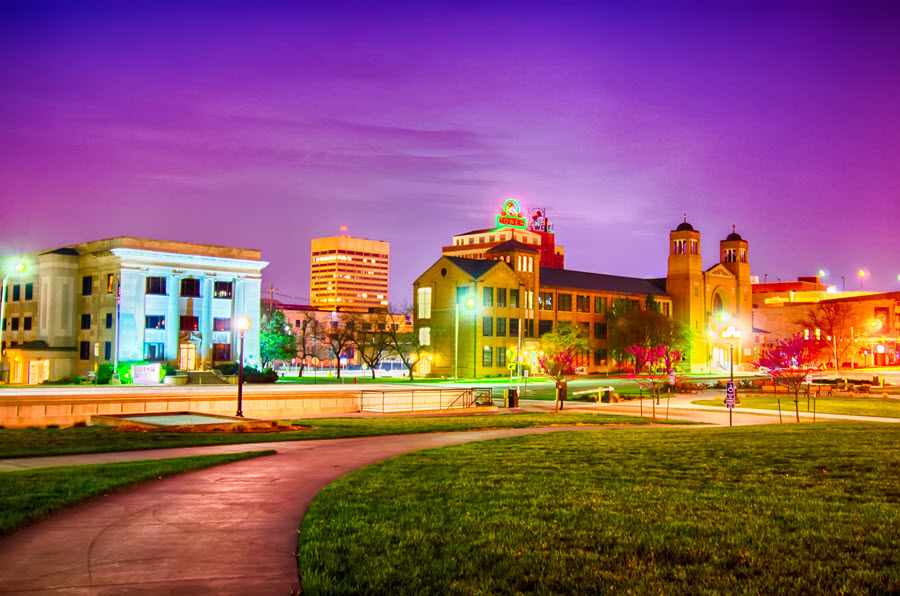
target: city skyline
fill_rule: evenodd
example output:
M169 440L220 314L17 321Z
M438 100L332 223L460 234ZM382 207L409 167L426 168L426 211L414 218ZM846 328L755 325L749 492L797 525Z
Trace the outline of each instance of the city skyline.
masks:
M9 255L120 235L258 249L270 264L263 272L263 287L274 284L283 302L308 302L310 240L342 233L391 243L391 301L399 306L411 300L412 281L432 263L455 234L491 226L504 199L516 198L524 208L546 207L570 269L647 278L665 275L668 235L683 215L701 232L704 264L715 264L719 243L734 226L749 243L751 273L771 281L828 271L825 282L858 290L857 270L867 271L864 290L900 289L898 183L895 162L900 150L900 82L893 69L900 59L898 10L888 3L810 8L765 5L733 10L695 2L676 8L544 4L373 8L346 2L328 7L208 5L86 3L78 6L9 2L0 7L0 86L0 192L4 224L0 255Z

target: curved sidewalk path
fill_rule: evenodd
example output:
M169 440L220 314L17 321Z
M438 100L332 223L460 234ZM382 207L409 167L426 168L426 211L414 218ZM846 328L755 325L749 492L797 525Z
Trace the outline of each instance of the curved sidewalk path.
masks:
M325 485L354 469L406 452L483 440L577 429L582 430L601 428L581 426L419 434L229 446L247 449L277 449L278 455L235 463L172 477L81 505L0 540L0 594L220 594L286 595L298 587L296 560L297 532L309 503ZM155 457L172 457L211 452L209 448L155 450ZM82 455L80 463L101 462L108 454Z

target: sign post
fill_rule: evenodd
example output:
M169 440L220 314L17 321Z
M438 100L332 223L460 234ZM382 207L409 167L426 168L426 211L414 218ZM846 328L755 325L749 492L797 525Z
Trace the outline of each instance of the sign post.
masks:
M736 395L736 386L733 381L729 381L726 385L726 396L725 400L729 413L729 426L732 426L732 412L735 405Z

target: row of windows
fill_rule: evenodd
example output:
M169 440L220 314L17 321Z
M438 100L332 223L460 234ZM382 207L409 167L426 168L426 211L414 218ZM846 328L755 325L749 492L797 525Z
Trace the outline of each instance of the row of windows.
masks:
M508 337L518 337L520 320L513 318L508 319L504 318L482 317L482 337ZM607 323L595 322L593 326L593 339L605 340L607 336ZM538 320L538 338L553 330L553 320ZM534 337L533 330L533 320L527 319L522 322L526 338ZM579 322L586 336L590 336L589 322Z
M14 301L20 301L22 292L21 291L22 286L18 284L7 287L5 298L6 302ZM33 283L28 283L24 285L24 300L27 301L33 300Z
M161 342L148 342L144 344L143 356L145 360L152 361L158 361L165 360L165 343ZM213 360L219 362L231 360L231 344L213 344ZM87 341L81 341L79 347L79 355L81 360L90 360L91 342ZM108 362L112 360L112 342L104 342L104 360Z
M4 319L2 323L2 328L5 332L8 328L11 331L16 331L20 329L20 318L16 317L8 319L9 323L7 328L7 321ZM28 316L21 318L22 330L27 331L32 330L32 317Z
M145 317L145 329L166 329L165 316L159 315L151 315ZM179 319L179 328L182 330L190 330L194 331L198 330L199 321L199 317L195 316L181 316ZM213 331L231 331L232 327L230 318L213 318ZM92 314L81 314L81 330L91 330ZM113 326L113 313L106 313L105 318L105 328L110 330ZM24 322L24 329L27 330L31 329L31 317L25 317ZM18 319L10 319L11 323L11 330L18 330ZM5 323L3 328L6 329Z

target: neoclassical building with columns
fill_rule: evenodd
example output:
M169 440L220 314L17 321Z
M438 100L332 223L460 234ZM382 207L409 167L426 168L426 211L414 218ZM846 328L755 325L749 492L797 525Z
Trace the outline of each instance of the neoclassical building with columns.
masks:
M198 370L238 359L239 332L235 322L244 316L251 322L244 338L244 360L251 365L259 363L259 331L261 271L267 264L257 250L125 237L115 237L20 256L26 270L10 278L4 325L3 379L11 383L32 384L63 377L83 376L105 362L159 361L183 370Z

